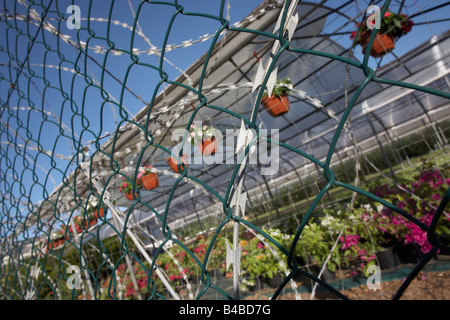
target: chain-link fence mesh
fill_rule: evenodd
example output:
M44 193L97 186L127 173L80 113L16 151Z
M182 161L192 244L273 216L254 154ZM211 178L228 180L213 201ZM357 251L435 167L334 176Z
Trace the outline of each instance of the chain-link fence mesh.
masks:
M240 22L230 23L230 1L215 1L211 11L191 12L189 3L178 1L105 2L50 1L3 1L0 18L1 154L0 297L6 299L240 299L248 296L301 299L306 291L309 299L328 291L336 298L346 298L347 280L360 276L360 284L377 275L377 267L389 269L399 265L399 260L414 263L392 297L398 299L429 262L448 255L450 220L445 208L450 196L448 157L448 32L399 58L382 67L369 55L379 30L373 29L361 63L352 54L361 50L355 40L348 49L333 37L348 37L353 23L365 21L367 4L350 1L328 6L319 2L265 1ZM290 111L274 118L261 106L265 92L282 88L289 90ZM362 6L361 14L350 18L341 12L356 3ZM384 16L389 5L401 12L407 5L386 1L380 12ZM198 59L189 49L197 45L206 53ZM347 21L339 27L333 25L334 14ZM393 262L384 260L394 246L397 252ZM189 33L213 31L188 39ZM275 79L290 79L289 83L277 83ZM409 251L403 260L400 249Z

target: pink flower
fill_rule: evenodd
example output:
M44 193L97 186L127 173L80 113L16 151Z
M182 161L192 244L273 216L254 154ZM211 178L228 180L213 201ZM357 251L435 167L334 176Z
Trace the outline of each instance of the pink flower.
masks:
M441 199L441 195L438 193L435 194L430 197L434 200L440 200Z
M125 181L122 186L122 188L126 188L128 185Z
M344 237L342 236L341 235L340 240L343 244L341 248L342 249L344 250L350 248L354 246L357 251L358 249L357 245L359 241L360 238L362 238L358 235L345 235Z
M386 12L384 15L384 17L389 17L391 15L390 12Z

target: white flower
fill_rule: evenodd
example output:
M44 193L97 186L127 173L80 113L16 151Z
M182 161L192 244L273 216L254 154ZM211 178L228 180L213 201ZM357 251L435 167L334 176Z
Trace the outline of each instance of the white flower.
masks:
M282 239L285 240L289 240L290 239L290 235L285 234L285 235L282 236Z
M50 236L51 240L55 240L59 238L59 236L57 232L52 232Z
M92 199L94 200L90 201L90 205L94 208L97 207L97 206L99 202L97 199Z
M281 234L281 232L277 229L273 229L271 233L271 234L273 237L280 236Z

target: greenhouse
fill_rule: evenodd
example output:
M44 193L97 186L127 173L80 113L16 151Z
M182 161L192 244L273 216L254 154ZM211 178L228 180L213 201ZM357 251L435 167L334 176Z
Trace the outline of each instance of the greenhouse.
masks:
M195 3L188 1L82 2L60 1L6 1L0 11L0 99L1 103L0 156L0 299L5 300L222 300L423 299L450 299L450 158L449 154L450 120L450 20L444 15L450 4L443 1L248 1L218 0Z

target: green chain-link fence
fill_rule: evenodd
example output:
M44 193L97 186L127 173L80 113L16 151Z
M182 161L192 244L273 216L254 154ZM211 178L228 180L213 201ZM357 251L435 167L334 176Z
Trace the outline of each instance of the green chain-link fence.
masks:
M370 51L379 30L373 29L362 63L355 60L349 50L320 38L323 19L340 9L322 8L316 3L265 1L240 23L230 24L228 0L217 1L214 12L190 12L188 2L142 1L138 3L92 2L51 1L4 1L2 6L0 59L1 109L1 227L0 295L2 299L206 299L241 298L248 288L257 288L260 275L281 281L272 286L271 297L276 298L290 290L299 299L299 280L316 282L339 298L347 297L323 278L328 269L334 271L341 260L349 270L358 263L367 279L369 266L376 265L374 258L367 258L379 248L371 237L389 238L371 227L389 217L386 228L403 224L406 237L416 232L427 239L426 249L393 298L400 298L411 282L432 258L447 251L449 215L444 211L449 199L446 159L446 122L432 120L424 109L426 129L415 132L420 138L389 136L390 128L380 128L374 111L357 121L349 121L361 99L388 97L396 87L425 99L432 99L443 115L448 111L449 88L440 82L424 82L411 71L413 82L394 80L371 67ZM191 125L199 123L217 128L211 135L236 138L240 154L222 152L230 162L213 163L189 142ZM278 74L292 79L291 96L296 110L284 115L285 127L278 118L270 119L260 106L266 88L280 88L274 81ZM444 150L437 172L425 166L418 181L399 177L394 162L401 166L415 156L424 154ZM270 173L270 163L251 163L252 146L267 143L273 152L279 149L280 172ZM172 60L171 52L203 44L205 54L191 65L180 67ZM202 29L200 21L217 31L173 46L178 32L187 26ZM323 103L313 95L319 84L341 93L337 109ZM387 194L364 183L378 175L388 179L393 187L385 186ZM373 144L358 144L353 133L360 124ZM153 171L159 179L152 187L142 182L143 170ZM435 178L430 189L413 189L426 174ZM302 134L307 131L324 139L326 143L306 144ZM336 234L320 235L318 227L327 223L336 222ZM120 21L113 18L129 4L133 15ZM358 242L362 248L345 251L346 240ZM153 17L153 29L146 31L144 17ZM166 162L172 154L179 165L170 169ZM394 139L389 148L378 135ZM348 146L357 153L349 155L340 152ZM302 103L315 107L308 116ZM383 17L391 1L386 1L380 13ZM182 155L195 156L181 165ZM318 273L304 266L319 265ZM95 16L100 4L104 17ZM420 139L427 150L418 151ZM340 145L344 134L349 145ZM384 212L372 209L381 203ZM323 245L330 235L332 246ZM139 50L136 45L146 45L149 49ZM284 226L281 232L270 226ZM296 6L303 6L299 17ZM360 50L354 42L351 50Z

